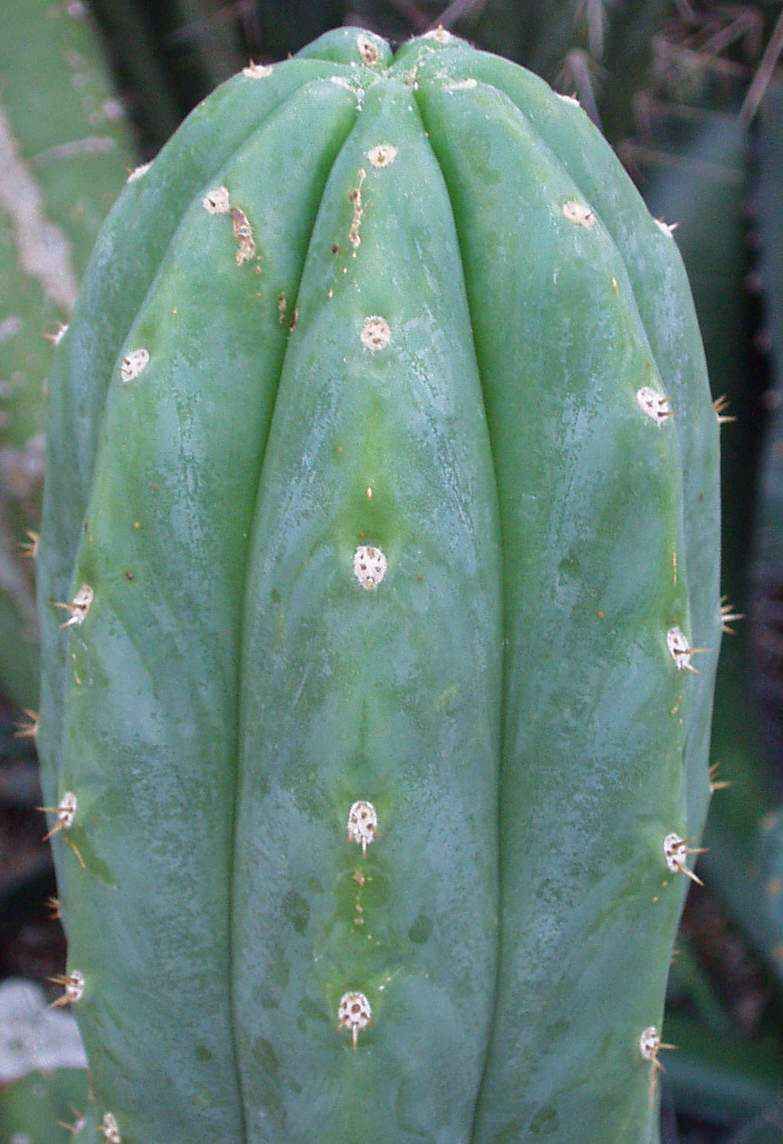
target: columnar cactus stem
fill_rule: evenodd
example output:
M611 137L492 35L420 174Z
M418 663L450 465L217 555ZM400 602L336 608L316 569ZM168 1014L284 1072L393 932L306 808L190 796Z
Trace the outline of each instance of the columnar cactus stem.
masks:
M48 803L79 800L72 826L86 869L58 850L58 868L71 957L89 985L77 1005L95 1079L94 1117L126 1144L163 1139L386 1141L655 1140L656 1111L647 1098L675 929L709 793L707 754L712 679L721 623L717 578L717 433L692 306L673 238L656 224L583 112L519 68L472 50L442 29L403 48L395 61L378 37L346 27L273 68L247 68L200 106L146 173L129 184L105 229L76 316L58 351L42 560L46 656L42 724Z

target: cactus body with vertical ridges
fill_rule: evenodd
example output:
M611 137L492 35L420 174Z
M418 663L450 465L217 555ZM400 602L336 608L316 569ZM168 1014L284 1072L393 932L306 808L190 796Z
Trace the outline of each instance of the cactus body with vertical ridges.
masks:
M51 413L40 598L45 650L41 742L47 800L76 811L58 832L57 861L75 1004L90 1059L98 1119L110 1113L123 1140L495 1141L651 1141L657 1137L654 1079L669 955L709 790L707 761L712 683L719 641L717 431L690 294L671 233L655 223L604 141L579 109L526 71L438 32L392 53L376 36L343 28L278 66L246 68L197 108L141 179L128 186L102 232L72 325L58 350Z

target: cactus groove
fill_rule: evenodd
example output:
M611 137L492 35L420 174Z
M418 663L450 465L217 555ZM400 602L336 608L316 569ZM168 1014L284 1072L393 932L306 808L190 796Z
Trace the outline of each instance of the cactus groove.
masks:
M341 28L274 68L249 67L210 96L123 194L105 226L54 370L39 598L45 650L40 740L69 952L68 971L93 1075L92 1123L126 1144L155 1140L378 1142L655 1141L655 1087L668 959L709 794L707 757L713 676L719 642L717 430L690 293L672 236L655 223L609 148L578 107L527 72L438 31L392 52L373 34ZM77 800L70 826L56 816L66 793Z

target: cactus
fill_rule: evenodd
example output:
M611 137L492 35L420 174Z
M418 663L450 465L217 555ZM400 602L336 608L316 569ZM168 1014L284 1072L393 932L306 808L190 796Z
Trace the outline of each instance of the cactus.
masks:
M39 595L44 651L40 747L69 953L62 1000L76 1011L90 1060L96 1125L111 1140L348 1141L654 1141L663 999L671 947L709 799L708 750L712 687L721 629L718 575L718 428L687 280L669 227L655 221L583 110L528 72L439 31L391 51L370 32L329 32L285 64L248 67L201 103L145 173L127 186L99 237L72 324L57 350L51 400Z
M7 0L0 16L0 145L3 173L0 185L0 501L0 688L21 706L37 704L37 634L31 562L25 559L23 546L38 529L43 470L43 412L45 384L53 349L50 339L56 337L61 323L67 322L77 291L77 280L88 259L94 238L133 161L120 105L111 93L97 40L84 5L43 0Z

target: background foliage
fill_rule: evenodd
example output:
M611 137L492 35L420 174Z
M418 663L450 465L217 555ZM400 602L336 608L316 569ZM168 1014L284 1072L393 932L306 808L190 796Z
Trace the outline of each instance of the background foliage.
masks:
M447 6L430 0L292 0L173 0L164 6L136 0L8 2L0 31L0 107L13 126L18 152L39 185L49 216L69 232L78 274L102 216L132 165L152 157L188 111L216 85L248 62L283 58L335 24L359 24L397 42L441 23L479 46L514 59L580 101L616 148L655 216L678 225L677 239L692 282L716 399L723 398L724 586L732 612L744 614L723 640L714 726L715 791L701 870L707 887L691 894L672 970L665 1036L680 1047L668 1057L663 1082L664 1141L764 1144L783 1139L783 580L783 190L782 4L775 0L743 4L664 0L457 0ZM41 844L33 739L17 736L21 706L35 707L34 639L9 606L9 574L30 593L30 577L19 569L18 545L35 525L36 490L21 505L1 461L39 437L48 354L42 336L67 317L20 277L12 221L0 197L0 475L3 481L0 503L0 693L4 694L0 735L0 973L43 981L63 970L64 941L44 902L55 890L47 848ZM114 139L103 185L86 163L65 165L60 184L42 155L95 134ZM26 1093L17 1083L0 1092L0 1127L19 1124ZM71 118L61 85L43 82L64 63L70 67ZM25 330L3 338L12 309L25 297ZM80 1087L53 1075L51 1108ZM35 114L24 119L33 99L13 95L30 76L36 77ZM99 84L94 107L82 97L87 84ZM69 1139L67 1128L54 1126L46 1140ZM26 27L22 12L37 11L37 28ZM105 114L124 107L128 123ZM83 209L56 214L76 198ZM0 1057L0 1082L12 1079ZM43 140L41 119L56 133ZM57 41L55 29L79 41ZM103 121L89 120L102 107Z

